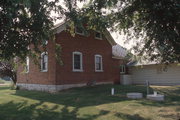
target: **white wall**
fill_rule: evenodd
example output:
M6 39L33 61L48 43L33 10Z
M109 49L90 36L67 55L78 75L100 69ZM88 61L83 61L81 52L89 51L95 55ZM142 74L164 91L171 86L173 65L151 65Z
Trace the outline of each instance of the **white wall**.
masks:
M146 84L146 80L147 80L151 83L149 84L160 85L180 85L180 66L173 64L174 65L169 65L166 70L167 71L161 71L162 65L150 65L134 67L131 67L132 80L133 84Z

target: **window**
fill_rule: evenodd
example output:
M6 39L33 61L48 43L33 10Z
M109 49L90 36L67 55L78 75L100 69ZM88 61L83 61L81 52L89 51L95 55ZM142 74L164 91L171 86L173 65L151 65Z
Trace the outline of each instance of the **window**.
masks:
M95 32L95 38L98 39L102 40L102 34L99 32Z
M48 40L44 40L44 44L47 45L48 44Z
M29 57L26 57L26 61L25 72L28 73L29 71Z
M82 53L80 52L73 52L73 71L77 71L78 72L79 71L83 71L82 64Z
M82 28L78 27L76 27L75 30L76 34L83 35L84 35L84 32Z
M125 73L126 70L125 65L121 65L120 69L120 73Z
M48 56L47 52L43 52L41 55L41 71L43 72L47 72L48 70Z
M102 72L103 70L102 57L101 55L95 55L95 71L98 72Z

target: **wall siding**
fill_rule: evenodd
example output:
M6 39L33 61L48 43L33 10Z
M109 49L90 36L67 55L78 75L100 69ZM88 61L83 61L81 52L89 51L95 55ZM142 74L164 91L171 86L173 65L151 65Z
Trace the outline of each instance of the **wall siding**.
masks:
M133 84L146 84L146 80L147 80L151 83L149 84L158 85L180 85L180 66L173 64L172 64L167 67L167 71L158 72L160 71L158 71L160 66L158 65L149 65L136 67L132 67L131 70Z

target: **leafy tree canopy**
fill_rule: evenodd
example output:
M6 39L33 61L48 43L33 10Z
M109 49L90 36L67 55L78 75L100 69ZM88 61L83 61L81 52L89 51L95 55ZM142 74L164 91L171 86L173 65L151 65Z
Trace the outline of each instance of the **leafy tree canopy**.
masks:
M82 8L81 10L77 9L75 5L72 5L72 0L68 0L71 5L69 5L69 12L66 17L68 17L76 22L75 20L80 20L86 24L88 24L89 28L94 29L100 29L109 28L112 30L123 32L129 36L127 40L132 39L137 39L136 42L137 44L134 49L138 55L143 56L150 56L150 60L157 60L165 63L174 62L180 62L180 0L90 0L86 7Z
M52 2L48 2L48 0L1 0L0 3L0 58L3 59L9 60L17 56L24 59L26 55L30 53L29 46L30 44L34 45L34 51L38 51L38 47L37 46L41 44L45 45L46 40L48 40L52 34L53 19L50 15L52 10L55 10L56 1Z
M27 48L31 44L35 45L34 50L38 51L38 46L43 44L44 46L46 40L47 40L52 36L53 19L51 16L51 11L56 11L59 13L59 17L65 16L65 18L72 21L73 25L78 24L79 26L86 25L88 29L98 30L102 30L106 28L117 31L126 33L130 39L137 38L137 45L135 51L141 55L149 55L151 60L159 59L163 62L180 62L180 0L89 0L85 7L79 8L76 2L81 2L86 0L64 0L63 4L57 4L58 0L51 1L49 0L2 0L0 3L0 58L6 59L10 59L16 56L23 58L31 51ZM66 8L62 9L64 5Z

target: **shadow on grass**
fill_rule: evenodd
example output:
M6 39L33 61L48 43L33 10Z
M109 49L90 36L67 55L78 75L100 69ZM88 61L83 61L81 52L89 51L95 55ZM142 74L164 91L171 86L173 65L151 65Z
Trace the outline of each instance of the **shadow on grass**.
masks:
M162 112L160 110L159 112L159 116L163 117L161 118L166 118L167 120L167 118L175 120L180 120L180 114L177 112L165 111L163 112L167 114L160 113Z
M11 88L7 85L2 85L4 86L0 86L0 90L6 90Z
M90 106L94 106L102 104L112 103L124 101L131 101L125 97L127 96L125 96L127 92L140 92L146 95L146 87L144 86L131 86L109 85L99 85L101 86L88 87L76 88L63 91L60 92L56 94L52 94L41 92L33 91L29 91L19 90L14 93L10 95L23 97L35 100L38 100L38 103L31 104L27 103L30 101L24 101L24 99L21 103L17 101L15 102L11 101L3 104L0 104L0 120L93 120L102 116L104 116L110 113L111 111L104 110L100 110L95 114L91 114L80 115L78 111L83 107ZM154 106L158 106L179 105L178 98L176 100L169 98L169 101L161 102L157 102L149 101L144 99L138 101L140 104ZM112 114L120 119L127 120L149 120L148 118L144 118L137 114L133 115L122 113L120 112L116 112ZM58 104L50 107L53 107L51 108L50 108L46 105L42 103L47 102ZM115 96L110 96L110 91L112 87L115 88ZM179 94L177 89L176 88L177 94L172 94L172 96ZM7 87L2 90L8 89ZM170 91L168 92L172 92L174 91ZM69 109L71 106L71 110Z
M44 103L42 102L41 102L29 105L27 101L22 102L20 103L16 103L12 101L9 102L4 104L1 104L0 107L0 120L92 120L97 119L97 118L108 114L110 112L105 110L100 110L99 113L95 114L86 114L82 116L79 116L78 110L80 109L78 108L74 108L73 110L69 110L68 107L69 106L64 106L63 108L59 109L59 106L55 105L54 107L50 109L48 106L44 105L41 105ZM137 114L133 115L126 114L118 112L119 113L114 113L115 116L124 120L150 120L141 117ZM37 106L41 106L42 107L39 107Z
M165 96L165 101L161 102L153 101L148 100L150 101L146 100L148 101L140 101L138 102L144 105L153 106L161 107L162 106L166 107L164 106L180 106L180 86L168 86L170 87L160 88L162 87L157 88L159 87L152 88L160 94L166 95Z
M137 114L133 115L126 114L122 113L116 113L115 116L117 116L117 117L122 119L125 120L152 120L148 118L144 118Z
M91 106L109 103L119 102L121 101L130 100L126 98L126 93L129 92L141 92L145 94L146 94L146 90L144 86L129 86L111 85L100 85L98 86L88 87L76 88L63 91L60 92L56 94L52 94L34 91L26 91L18 90L14 95L18 96L25 97L32 99L38 100L44 102L48 102L65 105L68 106L78 107ZM113 96L110 95L111 91L110 91L113 86L115 89L115 95Z
M104 111L100 111L99 114L94 115L86 116L83 118L78 118L78 108L75 108L71 111L68 110L68 106L64 106L61 110L62 111L53 111L55 110L59 107L57 106L53 107L55 108L50 109L46 106L43 105L43 108L35 108L43 104L41 102L27 106L27 102L26 101L19 103L15 103L12 101L5 104L0 105L0 120L77 120L75 119L82 120L92 120L102 115L104 115L108 113L109 112Z

